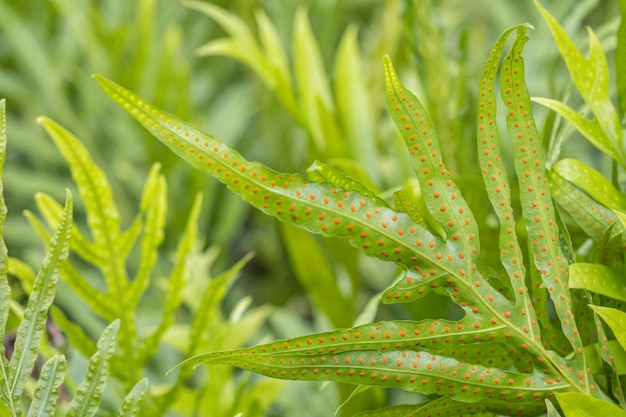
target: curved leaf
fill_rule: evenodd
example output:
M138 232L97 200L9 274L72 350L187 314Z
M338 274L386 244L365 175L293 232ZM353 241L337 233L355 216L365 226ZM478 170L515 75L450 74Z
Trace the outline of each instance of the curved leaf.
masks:
M600 241L604 232L617 222L617 218L614 212L597 203L584 192L567 181L558 173L554 170L550 170L548 174L552 194L556 203L567 212L582 229L596 242Z
M35 391L33 397L27 417L56 417L57 400L59 393L59 387L63 382L65 376L66 366L66 362L64 356L60 355L55 355L44 364L35 387Z
M22 322L18 328L14 353L9 364L9 390L14 400L19 401L21 394L34 366L38 351L40 342L44 334L48 309L53 302L61 264L68 258L72 225L72 198L68 189L66 196L66 201L62 218L58 228L49 244L49 248L40 270L35 279L32 292L29 298Z
M4 238L4 225L7 215L7 209L4 196L3 173L4 164L6 159L6 146L7 142L6 127L6 103L5 99L0 99L0 341L4 341L5 333L10 310L11 292L11 288L8 281L9 261L8 253ZM0 346L0 400L14 415L17 413L16 406L19 402L15 401L9 388L10 380L8 366L8 361L5 356L5 348L3 342Z
M619 271L613 268L600 264L579 263L571 264L569 269L570 273L570 278L569 283L571 288L577 288L582 289L616 299L626 301L626 287L624 284L624 278L623 271Z
M6 103L5 99L0 99L0 340L4 340L5 331L9 313L9 302L11 294L11 290L8 281L9 262L7 248L3 238L4 236L4 225L7 214L7 209L4 197L3 175L3 169L6 158L6 146L7 142L6 127ZM4 356L4 349L0 346L0 355ZM0 375L0 383L4 379Z
M600 173L586 164L580 161L572 159L562 159L556 163L552 169L557 172L565 179L573 183L591 196L595 200L609 209L618 210L626 210L626 197L618 190Z
M127 395L124 400L118 412L117 417L134 417L138 415L141 411L143 400L145 395L148 391L149 383L147 378L143 378L137 383Z
M388 108L392 118L400 131L410 152L411 162L419 180L423 198L430 212L439 224L443 225L446 235L448 244L467 254L466 258L465 269L469 270L479 255L478 225L469 207L455 184L450 177L450 173L446 168L442 159L441 147L432 122L418 98L404 87L399 81L389 58L384 58Z
M599 416L626 417L626 412L614 404L578 393L557 393L556 397L565 417L594 417Z
M622 348L626 349L626 313L617 309L613 308L592 305L591 307L608 325L613 331L617 340L622 347Z
M109 362L115 350L116 338L119 327L119 319L109 325L103 332L97 344L98 350L90 359L86 377L80 384L77 389L76 394L68 406L67 417L90 417L95 415L99 408L103 392L105 388L108 376Z
M379 410L358 413L353 417L405 417L428 416L444 416L467 417L471 416L494 417L502 415L513 417L534 416L545 414L544 406L541 402L527 403L529 404L519 403L512 404L493 401L472 403L467 403L456 401L450 397L443 397L423 403L412 405L404 405L387 407Z
M218 364L235 366L279 379L330 381L395 388L427 394L442 394L452 396L460 401L475 402L480 398L497 399L514 403L544 398L551 393L570 389L570 385L541 372L517 373L470 363L420 350L406 349L382 350L367 349L367 340L358 349L344 348L336 350L316 349L305 339L305 347L287 350L283 345L302 343L293 339L241 350L209 353L186 361L182 365ZM364 339L375 337L385 337L384 333L363 334ZM346 333L338 332L334 335L339 339Z
M626 161L622 147L622 130L619 117L611 101L609 94L609 72L607 62L599 40L593 31L589 28L589 57L585 58L555 19L535 0L535 4L549 26L558 48L568 68L571 78L585 101L592 110L594 117L593 121L580 117L570 108L561 103L546 99L535 100L555 110L579 129L588 140L623 166L626 166Z

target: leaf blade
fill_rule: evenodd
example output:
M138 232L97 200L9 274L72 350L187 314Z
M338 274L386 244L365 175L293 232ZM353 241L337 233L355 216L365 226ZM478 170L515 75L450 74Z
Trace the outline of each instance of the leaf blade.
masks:
M98 350L90 359L87 374L85 378L79 385L75 395L68 405L67 417L93 417L98 410L104 389L107 383L109 362L115 350L116 338L119 327L119 319L109 325L103 332L97 344Z
M49 243L49 248L33 285L33 289L28 301L23 320L18 329L14 353L9 364L9 389L14 399L19 401L21 394L34 366L39 347L45 328L44 324L47 317L47 312L53 300L61 264L68 258L72 225L72 198L68 189L63 215L58 228Z
M40 375L36 384L34 393L27 417L56 417L56 412L57 400L59 393L59 387L63 382L65 376L66 366L65 358L61 355L55 355L47 361L43 366Z

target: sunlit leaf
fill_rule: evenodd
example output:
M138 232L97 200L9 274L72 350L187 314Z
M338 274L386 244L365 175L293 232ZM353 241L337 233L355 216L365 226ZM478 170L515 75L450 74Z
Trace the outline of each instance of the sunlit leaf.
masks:
M615 405L608 402L593 398L580 393L557 393L556 396L557 400L563 411L565 417L596 417L601 415L603 416L622 417L626 416L626 412Z
M624 284L624 279L623 272L601 264L579 263L571 264L569 269L570 275L569 284L571 288L578 288L603 295L620 300L626 301L626 287Z
M626 313L614 308L598 306L590 306L608 325L613 331L617 340L624 349L626 349Z

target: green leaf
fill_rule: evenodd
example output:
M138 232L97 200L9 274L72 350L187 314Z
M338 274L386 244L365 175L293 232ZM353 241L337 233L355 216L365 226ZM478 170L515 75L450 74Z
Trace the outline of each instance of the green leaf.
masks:
M9 390L15 402L19 401L22 391L32 372L38 352L40 342L44 334L48 310L54 298L60 265L68 258L72 225L72 197L68 189L66 196L66 201L62 218L57 230L50 241L47 253L40 270L35 279L32 292L29 298L22 322L18 328L14 353L9 364Z
M591 167L580 161L572 159L561 159L552 169L565 179L580 188L588 194L595 200L609 209L617 209L626 210L626 197L621 193L600 173Z
M592 305L591 308L606 322L613 332L617 340L624 349L626 349L626 313L616 309L612 308Z
M414 222L421 225L427 229L431 228L434 230L441 236L445 234L443 229L434 219L428 210L421 195L421 188L418 181L410 181L405 188L394 193L394 203L396 210L410 214Z
M607 138L600 121L596 119L592 120L587 119L579 114L573 109L565 104L556 100L540 97L533 97L533 101L538 103L556 112L570 123L593 145L601 151L608 155L622 165L624 164L624 156L621 151L612 143L611 139Z
M155 172L151 171L144 188L140 210L145 212L145 218L142 236L140 241L141 255L137 274L134 278L128 289L124 294L125 304L132 309L137 305L142 295L148 286L151 272L158 258L158 249L164 238L164 232L167 209L167 186L164 177Z
M193 166L214 176L251 204L267 214L300 226L312 232L348 239L352 245L363 250L366 254L404 265L412 270L420 265L432 266L438 263L439 258L445 255L449 263L443 265L444 269L464 276L471 268L464 253L449 256L444 242L419 226L413 223L409 215L378 206L372 199L357 192L342 190L328 183L306 183L299 175L277 173L258 163L246 161L241 155L213 137L186 124L182 121L147 104L130 92L99 76L95 76L104 89L123 108L133 115L161 140Z
M208 324L213 322L218 311L219 305L225 296L228 290L239 276L242 269L252 258L252 254L248 254L226 271L219 276L212 280L203 292L201 302L198 307L192 324L190 346L188 351L195 353L210 339L210 335L206 331Z
M582 343L575 323L569 316L572 310L571 298L565 277L569 265L562 253L559 243L559 232L555 216L555 209L551 197L539 135L532 114L529 95L524 79L524 66L521 51L528 39L524 34L527 28L521 26L518 30L518 36L511 48L511 53L505 58L500 78L502 99L507 106L507 126L513 147L514 162L519 184L521 205L529 241L529 250L534 266L538 271L554 305L564 333L571 343L575 353L584 362ZM585 379L585 388L590 383Z
M385 63L389 111L403 134L427 210L444 233L437 235L416 222L412 201L406 204L400 193L396 195L396 211L363 185L326 167L315 168L308 183L298 175L275 172L261 164L247 160L214 137L149 104L131 92L100 76L94 77L113 100L190 165L215 177L253 206L274 217L318 234L343 238L368 255L402 266L401 279L383 294L383 302L397 302L434 289L448 294L466 313L459 321L438 320L383 322L285 340L240 350L206 353L190 358L182 364L230 364L275 378L346 382L360 385L392 387L428 394L451 395L458 401L520 404L521 410L530 403L543 411L543 400L555 392L576 390L606 398L588 373L572 305L566 279L568 262L560 247L558 224L547 181L547 174L525 84L523 62L520 55L526 40L526 26L520 26L511 52L505 60L500 78L502 94L508 113L507 125L514 145L524 218L529 240L530 272L544 288L535 289L533 296L551 295L560 327L564 327L566 336L555 328L562 340L539 330L525 276L517 238L506 229L515 227L507 201L502 209L504 249L520 256L503 257L503 264L509 264L510 284L479 261L478 224L441 160L441 145L426 113L415 96L400 84L388 59ZM495 107L484 109L478 138L491 154L492 160L485 155L483 166L489 168L501 158L494 139ZM496 45L481 85L481 101L495 102L495 82L504 40L512 31L505 32ZM212 321L204 316L192 330L194 346L206 346L205 323ZM563 342L567 354L573 348L572 356L563 359L550 350L552 344ZM507 183L492 186L494 206L509 196L496 190ZM218 296L209 294L209 303ZM207 316L215 313L204 307ZM486 182L493 181L487 171Z
M347 382L355 384L397 388L428 394L438 393L450 395L460 401L473 402L483 396L514 402L532 401L552 392L569 389L569 385L537 370L526 373L519 373L458 360L449 356L439 355L419 347L430 348L438 342L445 344L447 339L439 334L449 332L455 338L464 333L443 322L420 323L424 327L424 336L416 338L421 326L414 322L384 322L274 342L245 349L202 354L185 361L178 366L209 364L232 365L262 374L282 379ZM429 337L433 333L439 333L436 337Z
M307 170L308 180L316 182L328 182L339 188L342 188L348 191L353 190L372 199L377 205L384 206L388 206L387 202L381 198L373 191L356 179L344 174L343 172L327 164L317 161L315 161Z
M118 412L117 417L133 417L138 416L141 411L141 409L144 397L148 390L149 386L149 382L147 378L143 378L135 385L127 395L124 400Z
M608 349L612 357L612 361L615 367L617 375L626 375L626 351L616 340L611 340L607 342ZM593 374L600 374L605 371L603 369L604 364L602 363L601 352L601 348L599 343L595 343L591 345L585 346L585 354L588 359L588 364Z
M385 62L385 73L387 93L387 103L391 116L401 133L410 152L411 163L420 183L423 198L430 212L438 223L443 226L449 245L456 246L456 250L466 254L465 268L470 271L472 263L479 257L478 226L472 212L451 178L442 160L441 146L432 122L419 100L401 84L396 75L390 60L387 56Z
M506 167L502 159L500 136L496 121L497 109L496 83L498 68L503 52L506 39L516 29L518 38L525 35L525 26L511 28L501 34L492 49L483 72L480 82L479 110L477 124L477 146L478 156L484 183L491 204L500 223L499 236L500 260L506 271L511 287L518 290L513 292L517 309L525 309L530 303L530 295L524 281L526 274L523 259L523 253L519 243L516 228L516 223L511 202L511 189ZM531 308L524 323L532 335L538 335L535 313ZM523 72L519 82L524 85ZM538 309L536 314L540 317L541 310Z
M7 214L7 209L4 197L3 175L3 169L6 158L6 146L7 142L6 127L6 103L5 99L0 99L0 340L4 340L9 311L9 302L11 294L11 290L8 281L9 261L7 249L4 239L4 224ZM4 348L0 348L0 355L4 356Z
M624 279L623 272L613 268L601 264L579 263L570 264L569 273L570 271L569 283L570 287L582 289L616 299L626 301L626 286L624 286Z
M8 252L4 239L4 225L7 215L7 209L4 197L4 187L3 183L4 173L3 169L6 158L6 146L7 142L6 127L6 103L5 99L0 99L0 341L4 341L7 323L9 316L11 297L11 288L8 282L9 262ZM0 395L1 403L6 406L13 416L17 415L21 410L18 405L19 401L15 400L9 387L11 381L8 366L8 361L5 355L5 351L4 342L0 346Z
M148 336L141 343L140 352L138 356L140 360L145 361L155 353L158 348L160 340L169 327L174 323L175 313L181 302L181 296L185 283L189 268L188 258L196 241L197 229L197 222L202 204L202 195L198 193L190 211L184 233L178 246L177 250L175 266L169 277L165 304L163 310L163 315L162 320L158 327Z
M119 327L119 319L109 325L103 332L97 344L98 350L90 359L86 377L80 384L77 389L75 396L68 405L67 417L90 417L95 415L99 408L103 392L105 388L109 371L109 362L115 350L116 338Z
M47 361L43 366L36 384L34 393L27 417L56 417L57 400L59 393L59 387L63 382L65 376L66 366L66 362L64 356L60 355L55 355Z
M622 145L622 131L619 118L609 96L609 74L607 62L600 43L593 31L589 28L589 57L585 58L555 19L535 0L535 4L543 16L551 31L561 54L568 68L572 80L585 101L591 109L594 116L593 120L585 119L578 115L570 108L562 103L547 99L536 99L536 101L556 111L571 123L596 147L610 156L623 166L626 166L626 161Z
M551 170L548 174L551 189L554 199L559 206L569 214L572 218L594 241L599 242L606 230L617 222L617 218L614 212L596 202L584 192L564 179L557 171Z
M444 397L414 405L404 405L387 407L379 410L362 412L355 415L354 417L403 417L426 416L443 416L466 417L473 416L494 417L502 415L513 417L534 416L543 415L545 411L543 406L540 402L516 404L504 403L492 400L487 403L481 402L471 403L467 403L456 401L450 397Z
M550 400L546 399L545 401L547 410L547 417L561 417L561 416L555 407Z
M71 246L72 252L77 254L86 261L94 265L103 266L106 262L106 258L101 248L86 239L80 230L76 226L72 233L72 241ZM45 193L37 193L35 196L35 201L39 212L48 224L55 228L59 224L62 216L63 208L61 204Z
M88 224L93 236L94 242L100 246L111 245L117 238L119 231L119 215L118 210L114 202L111 188L104 172L95 165L84 145L73 135L55 122L45 117L41 117L37 120L44 128L59 150L67 161L73 178L78 188L86 210Z
M89 305L92 310L106 319L115 319L115 312L111 312L111 304L110 300L106 298L104 294L92 287L90 283L73 267L71 263L63 263L61 266L61 274L63 279L72 289L79 296ZM47 241L50 239L50 235L45 226L29 211L25 211L24 215L42 240ZM58 228L58 223L52 225ZM36 195L36 202L39 200Z
M556 397L565 417L594 417L601 416L622 417L626 417L626 412L614 404L579 393L557 393Z

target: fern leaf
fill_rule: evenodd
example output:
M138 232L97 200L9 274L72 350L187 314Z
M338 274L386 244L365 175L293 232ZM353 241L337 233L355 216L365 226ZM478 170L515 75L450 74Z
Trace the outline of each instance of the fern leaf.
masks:
M519 35L504 62L500 80L501 84L502 98L508 108L507 123L513 145L515 168L518 177L523 215L526 223L531 255L534 267L538 270L554 304L564 332L572 345L575 353L584 363L583 348L572 314L571 296L567 284L568 264L561 251L559 244L559 232L555 216L555 210L551 197L539 135L534 122L528 92L524 81L524 69L521 51L528 38ZM589 389L588 375L584 377L584 384Z
M533 402L525 404L511 404L495 402L483 403L465 403L457 401L450 397L444 397L414 405L404 405L388 407L380 410L357 413L354 417L405 417L428 416L444 416L467 417L471 416L494 417L502 415L513 417L522 417L543 415L545 411L542 402Z
M178 246L175 266L168 280L167 296L164 307L162 321L155 331L152 333L141 342L139 358L146 360L155 353L158 346L158 342L166 331L174 323L174 314L181 301L181 295L185 282L186 275L188 272L188 257L196 240L197 230L197 221L200 211L202 203L202 196L198 195L195 200L190 212L184 234Z
M567 181L555 170L549 171L549 181L553 196L558 205L571 216L578 226L582 228L594 241L600 241L604 232L617 222L617 217L612 211L598 203L583 191L571 183Z
M151 171L145 186L142 198L141 209L145 209L145 217L142 237L140 242L141 248L141 256L137 275L130 285L124 296L125 304L133 308L137 305L141 296L146 289L149 283L150 273L158 258L158 249L164 238L164 230L167 211L167 189L165 178L161 175L153 175Z
M7 141L6 128L6 101L2 98L0 101L0 340L4 340L4 338L9 311L9 302L11 294L11 290L8 281L9 260L7 248L3 238L4 234L4 224L7 214L7 209L3 192L3 169L6 158L6 145ZM4 348L0 346L0 355L4 355Z
M395 262L412 269L419 268L420 263L436 265L442 256L449 261L441 267L450 272L466 274L465 254L452 256L442 240L415 224L406 213L397 212L387 207L378 206L372 199L355 191L347 191L326 183L305 182L299 175L277 173L258 163L246 161L242 156L213 137L186 124L182 121L147 104L131 92L99 76L95 77L119 105L127 110L168 146L195 167L216 176L221 181L251 204L267 214L300 226L314 233L345 238L368 255Z
M0 340L4 340L9 313L9 308L11 297L11 288L8 281L9 261L7 248L4 239L4 225L7 215L7 209L3 192L3 169L6 158L6 146L7 142L6 127L6 103L5 99L0 99ZM5 355L5 349L4 344L0 344L0 397L3 403L14 415L17 413L11 392L9 388L10 378L9 380L8 361Z
M72 242L71 246L72 252L78 255L86 261L94 265L103 266L106 264L106 258L101 248L86 239L86 238L78 228L74 228L72 235ZM39 212L48 224L55 228L59 224L62 216L63 208L59 203L50 196L44 193L37 193L35 196L35 202Z
M622 130L619 117L609 96L609 72L607 62L599 40L593 31L589 29L589 57L585 58L555 19L535 0L535 5L542 14L550 29L561 54L568 68L571 77L578 90L594 114L594 120L584 119L564 104L553 100L543 99L534 100L553 109L574 125L593 145L610 156L623 166L626 166L626 159L622 145Z
M118 412L117 417L135 417L139 415L141 409L145 394L147 393L149 386L148 378L144 378L139 381L131 390L127 395L124 400Z
M36 384L34 393L27 417L56 417L56 412L57 400L59 393L59 387L63 382L66 370L66 362L64 356L60 355L55 355L47 361L43 366Z
M556 398L563 411L565 417L594 417L599 415L617 417L626 417L626 412L615 405L595 398L590 398L587 396L580 393L557 393Z
M387 202L381 198L373 191L357 180L346 175L339 170L327 164L317 161L315 161L307 171L308 179L315 182L328 182L334 185L335 187L344 189L348 191L352 190L370 198L378 205L383 206L388 206Z
M279 341L246 349L210 353L191 358L180 365L214 364L231 365L280 379L347 382L354 384L395 388L427 394L448 395L465 402L475 402L479 398L498 399L510 402L526 402L546 397L550 392L569 390L570 385L538 370L527 373L513 372L481 365L462 362L452 357L441 356L412 346L408 348L398 331L391 333L392 323L381 323L371 326L374 330L369 333L352 332L342 330L322 335L311 335L307 337ZM346 336L349 342L336 349L325 347L327 339L331 345L334 340L345 340ZM385 342L388 334L391 340Z
M411 162L419 180L423 198L430 212L434 217L444 228L449 246L454 246L457 251L466 254L464 269L469 271L479 255L478 225L469 207L455 184L450 177L451 175L443 163L440 142L437 136L432 122L418 98L405 88L398 79L388 56L385 60L385 70L388 108L396 125L401 132L411 156Z
M95 415L99 407L103 392L105 388L108 376L109 362L115 350L116 338L119 327L119 321L115 320L103 332L97 344L98 349L94 355L90 358L86 377L80 384L74 397L68 406L67 417L90 417Z
M504 281L479 260L478 225L441 159L440 144L428 116L416 97L400 83L388 58L385 62L389 112L403 134L428 213L432 211L428 229L418 219L413 202L406 203L402 193L396 194L396 211L360 183L326 167L314 167L309 183L298 175L278 173L256 162L250 162L212 136L147 103L133 93L100 76L94 76L107 94L151 133L192 166L213 176L242 198L265 213L315 233L343 238L368 255L403 266L404 275L383 294L383 302L398 302L415 299L435 288L444 290L466 313L459 321L436 320L383 322L279 341L245 349L207 353L190 358L182 364L229 364L277 378L340 382L397 388L452 397L457 401L476 403L485 400L495 407L504 402L519 404L519 409L532 415L546 409L543 400L556 392L579 391L606 399L587 370L570 296L566 283L567 261L560 247L558 225L525 82L521 52L527 39L525 24L505 32L496 43L481 83L481 111L478 134L481 162L490 199L501 222L502 261L509 279ZM517 37L500 73L502 97L507 107L507 124L516 152L516 170L521 186L521 201L530 244L531 270L525 272L521 251L514 229L506 171L500 157L498 132L495 127L495 82L505 39L517 28ZM535 290L536 297L549 292L567 338L550 340L552 333L541 332L525 279L530 273L547 288ZM574 348L573 358L563 358L545 348L562 342L568 352Z
M106 282L112 300L120 300L123 296L123 285L128 279L125 271L117 257L117 251L116 244L119 238L120 228L120 220L118 210L113 198L112 190L104 172L93 162L87 150L76 137L55 122L42 116L38 121L44 128L64 157L68 162L72 176L78 188L86 210L88 226L93 236L94 243L106 252L105 264L109 273L105 274Z
M623 284L623 272L605 265L584 263L579 262L571 265L569 269L570 275L569 283L571 288L577 288L582 289L616 299L626 301L626 289Z
M68 258L72 224L72 197L68 190L63 214L59 227L50 241L48 251L33 285L33 289L28 301L23 320L18 329L14 353L9 364L9 390L13 398L17 402L33 369L40 342L44 333L48 310L53 300L61 264Z
M192 324L190 346L189 351L195 353L206 344L209 338L206 329L207 323L211 323L215 318L214 316L218 308L219 304L223 299L231 286L239 276L242 269L252 258L252 254L248 254L223 273L211 281L203 293L201 301L198 307Z
M595 200L606 207L613 209L626 209L626 196L614 187L601 173L584 163L580 161L572 159L562 159L557 162L552 169L565 179L580 188L588 194Z

